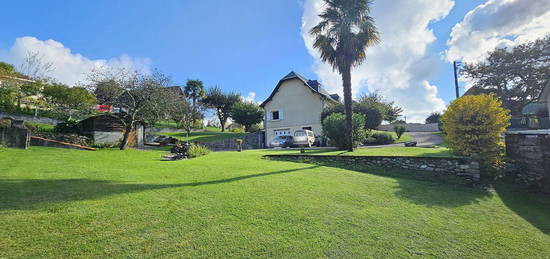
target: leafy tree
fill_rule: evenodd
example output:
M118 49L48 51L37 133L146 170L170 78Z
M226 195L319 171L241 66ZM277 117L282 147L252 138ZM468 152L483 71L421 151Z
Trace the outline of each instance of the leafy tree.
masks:
M189 135L195 124L195 117L193 109L192 104L190 104L188 100L184 98L177 101L172 103L169 114L170 114L170 118L177 122L179 128L183 128Z
M435 113L431 113L426 119L425 122L426 124L435 123L439 123L440 121L441 113L437 112L433 112Z
M68 115L69 120L74 114L86 114L90 112L92 108L97 102L95 95L89 92L85 88L79 87L70 87L60 84L45 85L42 93L48 104L54 107L53 108L58 110Z
M509 110L502 107L502 102L493 95L464 96L452 102L441 118L443 129L446 133L449 146L454 153L464 156L469 156L476 154L480 156L482 165L487 172L499 165L502 155L502 148L501 137L509 123Z
M502 101L505 108L510 109L513 115L517 115L521 114L521 110L527 103L537 100L548 79L550 72L550 35L546 37L532 42L521 44L509 49L503 48L498 48L488 53L486 60L476 63L467 63L461 71L461 75L474 83L470 92L487 93L494 93Z
M13 65L4 62L0 62L0 76L10 76L16 75L18 74Z
M333 69L338 71L342 76L347 129L346 134L348 138L348 151L353 151L353 134L352 103L351 74L351 68L362 63L366 59L365 49L376 44L380 41L378 32L373 18L369 15L371 0L325 0L324 10L319 16L322 20L309 31L316 38L313 47L320 51L322 60L332 65Z
M394 125L394 130L397 136L397 139L400 139L403 134L404 134L406 130L405 126L401 125L396 125L395 127Z
M89 88L93 90L98 99L99 103L112 106L120 109L120 112L112 114L118 118L125 128L122 141L119 148L124 150L127 146L130 133L136 126L139 121L146 120L149 113L148 109L160 109L159 106L150 105L153 102L158 102L159 95L168 101L174 95L165 89L170 81L168 77L156 70L151 74L144 74L138 71L131 72L124 70L116 70L114 71L96 71L90 75L90 83Z
M379 109L383 115L383 120L390 122L394 122L402 114L403 110L402 108L394 104L394 102L386 101L382 95L378 92L371 92L373 93L366 94L359 97L358 102L362 105Z
M365 121L364 128L370 130L375 129L381 124L383 116L382 112L378 106L370 106L366 104L362 103L354 102L352 107L353 112L361 114L365 116ZM327 107L322 111L321 116L321 120L323 120L331 114L336 113L345 113L345 108L343 104L335 104Z
M208 89L206 95L202 101L205 106L209 108L214 109L219 120L221 125L221 131L224 132L225 130L225 125L227 121L231 115L231 109L234 104L240 101L241 96L237 93L232 92L228 93L224 93L219 86L215 86Z
M322 123L323 135L329 139L331 144L339 148L343 149L348 148L349 144L347 136L341 132L347 132L346 116L341 113L332 113L323 120ZM352 117L353 119L353 137L352 144L355 148L358 144L363 142L366 136L364 128L365 120L364 115L354 113Z
M264 113L262 108L258 105L252 102L238 102L233 105L231 112L231 118L236 122L244 126L245 127L245 131L249 132L252 126L259 123L263 120Z

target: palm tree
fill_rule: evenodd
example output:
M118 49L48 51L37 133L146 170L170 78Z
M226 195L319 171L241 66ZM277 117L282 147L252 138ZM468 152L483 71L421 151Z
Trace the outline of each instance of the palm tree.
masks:
M313 47L319 50L323 61L328 63L341 74L343 83L344 96L348 142L348 151L353 151L352 120L352 101L351 78L351 68L360 65L366 58L365 48L378 44L381 40L373 19L370 15L370 10L371 0L324 0L326 8L319 16L323 19L309 31L316 38Z
M184 94L189 98L192 100L192 105L194 111L195 109L197 100L204 97L205 95L205 91L202 80L194 80L188 79L186 84L184 88Z

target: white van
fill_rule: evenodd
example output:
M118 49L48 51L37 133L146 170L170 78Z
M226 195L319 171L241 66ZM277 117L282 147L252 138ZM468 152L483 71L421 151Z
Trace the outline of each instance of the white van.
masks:
M294 132L293 141L295 146L306 146L311 147L315 141L315 137L313 132L310 130L298 130Z

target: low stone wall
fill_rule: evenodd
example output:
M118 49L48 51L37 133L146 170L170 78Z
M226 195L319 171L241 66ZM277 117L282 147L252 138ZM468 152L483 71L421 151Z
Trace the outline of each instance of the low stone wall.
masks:
M28 122L41 123L46 124L55 125L61 122L62 121L50 118L42 117L37 117L25 115L13 115L0 112L0 118L6 117L10 117L15 119L16 120L22 120Z
M394 127L397 126L404 126L408 132L438 132L439 128L438 123L423 124L417 123L409 123L405 124L399 124L381 125L377 128L378 130L389 131L394 131Z
M326 155L264 155L267 159L275 159L303 161L333 162L370 167L377 167L398 168L410 170L416 170L429 171L438 174L457 176L462 178L469 182L476 182L480 180L479 162L466 158L427 157L412 157L390 156L348 156Z
M31 136L31 146L41 146L52 147L61 148L78 149L83 150L96 151L96 149L94 148L64 142L35 136Z
M546 192L550 192L550 130L529 130L523 131L507 132L505 137L506 149L506 156L517 166L519 166L518 170L515 170L515 175L521 180L527 184L532 185L536 185L544 191Z
M265 140L264 133L259 131L260 132L249 133L244 135L240 137L224 139L210 142L202 143L207 148L214 151L231 150L237 150L238 148L236 139L243 139L242 150L251 149L259 149L265 147Z
M30 130L25 128L9 127L0 127L0 144L7 147L20 148L26 149L29 147L31 134Z

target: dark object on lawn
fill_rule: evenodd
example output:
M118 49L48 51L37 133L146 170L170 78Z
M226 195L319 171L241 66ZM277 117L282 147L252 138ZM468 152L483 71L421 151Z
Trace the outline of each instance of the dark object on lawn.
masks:
M414 147L418 144L417 143L416 141L412 141L408 142L405 142L404 145L406 147Z
M177 141L173 147L171 149L171 154L162 156L166 162L167 161L178 160L187 159L189 155L189 150L191 145L187 142L183 142Z
M305 149L303 147L300 149L300 153L305 153Z

